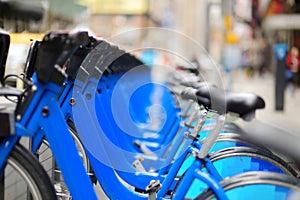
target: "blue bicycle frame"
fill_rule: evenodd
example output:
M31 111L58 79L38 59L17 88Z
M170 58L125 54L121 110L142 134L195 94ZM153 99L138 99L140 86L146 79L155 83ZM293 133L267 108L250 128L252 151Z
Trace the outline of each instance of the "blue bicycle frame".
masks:
M0 155L1 168L3 168L5 162L14 145L18 142L21 137L40 138L40 135L44 135L50 144L52 152L59 167L63 172L64 179L70 191L72 191L72 196L76 199L97 199L89 177L83 166L81 158L79 157L77 149L71 136L69 133L63 114L57 101L57 95L61 88L61 87L53 83L41 84L37 81L34 75L33 80L34 84L33 89L33 94L29 104L23 114L18 116L19 121L16 124L16 134L8 137L4 139L0 146ZM85 188L82 190L78 189L80 188Z

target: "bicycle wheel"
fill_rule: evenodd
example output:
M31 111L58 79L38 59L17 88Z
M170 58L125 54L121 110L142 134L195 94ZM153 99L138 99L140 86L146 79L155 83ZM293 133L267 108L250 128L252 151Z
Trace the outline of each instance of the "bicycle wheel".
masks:
M299 179L284 174L280 174L271 172L246 172L248 173L241 174L224 180L220 182L226 194L230 200L241 200L239 199L248 200L252 199L261 200L272 200L279 199L281 200L288 199L293 192L294 191L299 190ZM215 193L210 189L208 189L195 198L197 200L204 200L217 199Z
M296 170L290 165L286 162L277 156L269 152L258 149L246 147L234 147L232 148L227 148L217 151L209 156L210 159L222 177L225 178L229 176L233 176L243 172L252 171L267 171L288 174L288 175L298 177L299 175Z
M292 164L287 162L270 151L259 146L245 147L247 146L234 146L237 145L248 145L233 137L227 138L226 134L224 134L225 137L219 138L212 149L214 150L219 149L209 155L209 158L223 178L236 175L239 173L250 171L271 171L281 173L285 173L292 176L299 177L299 170L296 166ZM182 176L182 175L188 168L191 164L195 158L193 156L189 156L183 165L178 173L178 176Z
M247 172L256 171L261 171L274 172L291 176L298 177L298 174L293 167L270 152L266 151L261 151L260 149L256 149L247 147L235 147L231 148L226 148L216 152L210 155L209 158L212 163L222 178L223 179ZM203 191L209 187L197 179L193 181L187 194L187 197L194 198L198 195L199 191ZM206 168L201 169L208 173Z
M17 144L12 151L7 159L4 171L2 171L1 176L1 180L0 199L15 199L32 199L37 200L44 199L48 200L57 199L53 186L47 174L36 158L27 150L21 145Z
M265 147L255 144L249 142L243 139L243 138L240 134L234 133L220 133L215 143L212 147L209 153L212 153L225 148L234 147L249 147L263 151L271 152L270 150Z

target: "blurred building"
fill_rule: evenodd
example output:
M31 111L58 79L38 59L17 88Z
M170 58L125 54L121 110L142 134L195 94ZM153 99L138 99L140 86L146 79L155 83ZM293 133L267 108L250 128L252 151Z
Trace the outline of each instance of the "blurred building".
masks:
M268 7L267 11L264 16L262 25L266 33L270 38L274 38L278 42L283 42L288 43L289 46L295 46L300 47L300 0L290 0L286 1L280 0L271 0Z
M39 31L39 26L41 26L44 13L44 9L40 1L36 0L16 1L4 1L0 0L0 28L1 28L7 31L14 32L22 32L26 30L27 31L35 32Z
M0 28L10 32L18 33L23 32L46 32L47 30L60 29L66 29L73 26L84 19L87 15L87 7L78 3L74 0L63 0L65 1L57 0L0 0Z
M10 32L17 33L31 32L36 33L44 33L49 30L65 29L70 30L88 30L95 35L108 38L120 33L139 28L150 27L160 27L177 31L182 34L191 39L204 48L218 63L222 63L222 50L224 46L229 43L238 43L242 49L256 48L266 43L271 45L280 40L282 40L290 45L294 45L300 47L299 16L299 7L300 0L188 0L183 2L180 0L164 0L160 1L154 0L63 0L0 0L0 28ZM184 41L186 39L180 39L175 42L164 38L163 41L165 46L171 45L191 60L199 50L195 45ZM127 34L125 39L127 44L130 45L142 43L149 36L142 31L137 31L133 34Z

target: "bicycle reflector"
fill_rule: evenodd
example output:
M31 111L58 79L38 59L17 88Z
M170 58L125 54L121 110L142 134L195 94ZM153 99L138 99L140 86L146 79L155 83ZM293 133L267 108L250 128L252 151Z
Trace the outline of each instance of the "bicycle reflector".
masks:
M0 105L0 137L5 137L15 133L15 128L14 124L15 120L14 120L15 118L14 109L11 109L10 106L4 105Z

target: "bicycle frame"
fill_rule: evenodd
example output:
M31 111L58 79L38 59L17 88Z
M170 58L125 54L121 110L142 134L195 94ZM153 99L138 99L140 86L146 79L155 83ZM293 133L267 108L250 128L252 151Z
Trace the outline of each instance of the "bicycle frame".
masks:
M35 75L33 79L37 89L34 93L28 106L25 112L22 116L18 116L17 119L21 119L16 124L16 134L6 138L0 145L0 156L1 168L3 168L6 159L9 153L21 137L29 137L33 138L38 137L42 134L45 136L49 143L54 156L60 168L63 172L64 179L67 184L70 191L72 191L72 196L76 199L97 199L90 180L85 169L84 169L82 161L78 154L76 147L72 138L68 131L67 126L65 122L64 117L56 100L57 94L60 90L59 86L52 83L43 84L37 83Z

